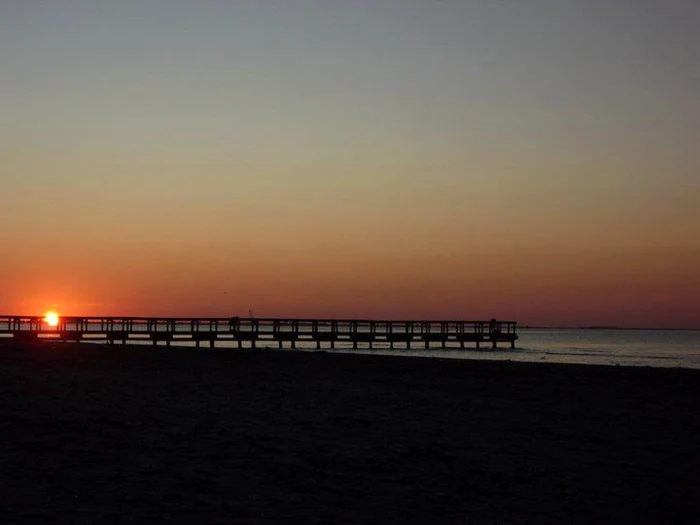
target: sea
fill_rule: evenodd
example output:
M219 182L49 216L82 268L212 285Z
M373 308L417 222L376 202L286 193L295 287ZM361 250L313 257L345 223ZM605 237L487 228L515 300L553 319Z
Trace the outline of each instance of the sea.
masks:
M376 342L371 350L361 343L359 349L353 349L350 343L338 342L335 349L323 348L327 352L440 358L552 363L568 363L596 365L689 368L700 369L700 330L602 329L538 329L518 328L519 339L515 349L511 349L509 343L500 343L497 349L493 350L488 342L478 350L468 343L466 349L454 348L441 349L436 342L430 349L423 348L421 343L414 343L411 349L401 348L399 343L392 350L387 343ZM317 351L315 343L299 341L296 349L302 351ZM236 347L234 342L221 341L216 343L217 347ZM259 341L259 348L275 348L274 343ZM189 346L193 343L178 342Z
M376 342L371 350L362 342L357 350L348 342L338 342L335 349L323 348L326 352L460 359L550 363L569 363L595 365L684 368L700 369L700 330L624 329L613 329L525 328L519 327L517 331L519 338L513 350L508 343L501 343L495 351L487 342L477 350L472 343L466 343L466 348L440 348L436 342L429 350L416 341L411 349L401 348L399 344L391 350L388 343ZM297 351L317 351L314 342L297 341ZM221 341L216 342L216 347L238 347L234 341ZM275 343L261 340L257 343L259 348L276 347ZM172 343L179 346L195 346L192 342L179 340ZM130 339L130 343L151 345L151 341ZM205 342L203 348L209 346Z
M480 350L472 349L390 349L386 348L366 349L337 349L336 352L342 352L464 359L551 363L570 363L596 365L689 368L700 369L700 330L599 329L530 329L518 328L519 339L514 350L507 343L494 350L483 344Z

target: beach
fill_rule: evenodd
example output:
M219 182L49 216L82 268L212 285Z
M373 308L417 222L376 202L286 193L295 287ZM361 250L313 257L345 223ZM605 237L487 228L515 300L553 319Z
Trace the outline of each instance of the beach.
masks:
M700 382L699 370L525 363L308 352L19 342L0 340L1 514L4 523L85 522L259 523L264 522L348 523L382 522L493 523L696 523L700 518L700 457L698 453Z

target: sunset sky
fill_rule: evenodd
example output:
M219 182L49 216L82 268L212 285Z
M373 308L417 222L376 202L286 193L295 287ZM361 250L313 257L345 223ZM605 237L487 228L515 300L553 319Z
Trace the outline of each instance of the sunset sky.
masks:
M536 325L603 325L700 328L700 3L696 0L268 0L230 1L192 0L1 0L0 5L0 272L0 314L40 314L50 307L66 315L91 315L256 316L468 319L498 317Z

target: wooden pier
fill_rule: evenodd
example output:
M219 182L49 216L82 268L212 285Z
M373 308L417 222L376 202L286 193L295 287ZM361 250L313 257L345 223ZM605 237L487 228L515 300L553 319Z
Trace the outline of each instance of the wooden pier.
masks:
M120 343L149 341L155 344L195 343L199 347L203 342L213 347L219 342L237 343L237 347L275 344L280 348L287 346L295 349L300 342L317 348L330 347L374 348L378 345L393 348L397 345L407 348L465 348L466 343L472 344L478 349L482 343L490 344L495 350L499 343L509 343L513 349L517 339L516 322L495 320L483 321L388 321L364 320L252 318L162 318L140 317L60 317L56 326L51 326L40 316L0 316L0 336L27 339L51 339L65 341L105 341L109 343Z

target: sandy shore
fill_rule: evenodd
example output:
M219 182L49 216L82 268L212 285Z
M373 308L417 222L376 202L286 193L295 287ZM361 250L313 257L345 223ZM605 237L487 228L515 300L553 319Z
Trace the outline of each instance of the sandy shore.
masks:
M296 522L579 523L688 523L700 521L700 371L684 370L488 362L278 351L244 351L58 344L20 344L4 341L0 343L1 452L0 515L4 523L156 521L218 523Z

